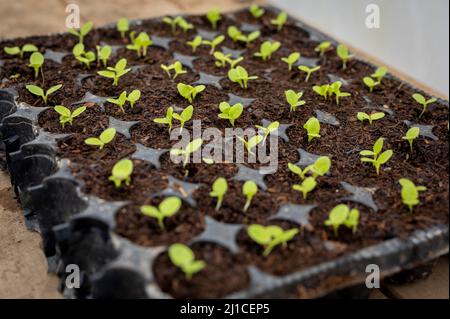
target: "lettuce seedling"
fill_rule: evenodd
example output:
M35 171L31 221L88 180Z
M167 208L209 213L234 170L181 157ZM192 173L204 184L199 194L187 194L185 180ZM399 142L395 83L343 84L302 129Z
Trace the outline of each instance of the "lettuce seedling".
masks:
M325 221L325 225L333 227L335 236L338 236L338 230L340 226L344 226L348 228L352 229L353 233L356 232L359 221L359 217L360 215L359 210L355 209L350 209L346 204L340 204L332 209L327 220Z
M173 118L174 118L180 122L180 132L181 132L186 122L188 122L192 117L194 109L192 105L190 105L184 109L180 114L176 113L173 113Z
M316 71L320 70L321 66L319 66L312 68L309 67L304 65L302 65L298 67L300 71L302 71L306 73L307 74L305 80L305 82L308 82L312 73L316 72Z
M218 67L224 68L227 64L229 64L231 69L235 68L237 65L238 64L244 60L243 56L233 60L231 57L231 53L226 55L219 51L216 52L214 52L215 64Z
M171 155L180 156L184 156L183 163L183 167L187 167L186 166L189 160L190 154L194 153L195 152L200 148L203 143L203 139L199 138L192 141L183 149L172 148L170 152Z
M246 197L246 202L243 209L243 212L246 212L250 206L251 204L251 202L255 195L257 194L258 188L256 183L252 181L246 181L243 186L242 191L243 193Z
M124 106L127 100L127 92L125 91L123 91L117 99L112 98L108 98L107 101L108 102L116 105L119 106L119 107L124 114L125 112L123 105Z
M285 90L285 95L286 99L290 106L290 112L295 111L296 111L299 106L302 106L306 104L306 101L302 100L301 99L303 95L303 92L300 92L296 93L295 91L291 90L287 90L286 92Z
M59 120L60 118L60 123L63 129L66 123L70 123L68 124L72 126L74 118L80 115L86 110L86 106L83 106L79 107L72 112L67 108L61 105L54 106L54 110L60 115Z
M120 32L122 39L125 39L125 33L129 31L129 20L126 18L122 18L118 20L116 26L118 32Z
M347 62L354 57L353 55L349 54L348 48L345 45L341 44L337 46L337 53L338 57L342 60L343 64L343 69L346 69L347 65Z
M248 141L247 141L243 138L239 136L237 136L239 140L243 143L248 153L254 156L255 156L255 153L251 150L254 148L260 143L261 143L264 138L264 137L260 135L256 135L248 139Z
M23 48L17 47L6 47L4 48L4 52L9 55L19 55L22 60L23 58L25 53L30 53L39 51L38 50L38 49L35 45L31 44L26 44L21 47Z
M64 86L61 84L50 87L45 93L43 89L38 86L32 85L26 85L26 89L32 94L42 98L45 104L47 105L48 99L49 96L57 91Z
M378 81L374 81L371 77L364 77L363 79L363 83L368 87L370 92L372 93L375 87L381 84L382 83Z
M98 58L102 63L104 67L107 67L107 62L110 57L112 50L110 46L106 45L102 47L101 46L97 46L97 54Z
M412 154L413 151L413 144L414 140L418 138L420 134L420 128L418 127L412 127L407 131L406 135L402 137L402 139L407 140L410 146L410 150Z
M153 206L149 205L144 205L140 207L140 210L143 215L151 217L157 219L159 227L163 230L165 229L164 222L164 218L171 217L177 213L181 209L182 201L177 197L173 196L164 199L159 205L158 207Z
M254 241L258 244L264 247L263 257L267 257L275 247L281 244L286 245L288 241L292 240L299 232L299 229L295 228L287 230L283 230L281 227L273 225L271 226L264 226L256 224L253 224L248 227L247 232L248 236Z
M237 41L244 42L248 48L251 42L255 41L261 34L261 32L259 31L254 31L247 35L244 34L239 31L240 33L237 37Z
M266 42L262 43L260 48L260 52L255 53L254 56L259 57L261 57L263 60L264 61L271 59L273 53L277 51L281 46L281 43L279 42L264 41Z
M232 42L237 42L239 37L243 34L242 33L236 26L230 26L229 28L228 26L227 32L228 36L234 41Z
M330 85L328 84L324 84L326 85L317 86L313 86L313 91L317 94L321 96L326 100L328 99L329 92L330 90Z
M206 17L209 22L210 22L213 29L216 30L218 22L222 19L219 9L215 8L217 9L213 9L207 12Z
M186 33L190 30L194 28L193 24L192 24L187 21L182 17L181 16L178 22L178 26L182 29L184 33Z
M237 68L231 69L229 70L228 74L229 80L235 83L238 83L242 88L247 89L249 80L255 80L259 78L256 76L250 76L245 68L240 66L235 67Z
M342 82L340 81L336 81L331 84L328 89L329 92L328 93L330 96L335 95L336 103L338 106L339 104L340 98L347 97L351 96L351 94L347 92L341 92Z
M85 51L85 47L83 43L77 43L79 44L75 45L72 51L73 54L76 59L83 64L85 64L88 69L90 69L90 64L96 60L96 56L94 52L91 51L87 52Z
M42 74L42 68L44 61L44 57L41 53L37 52L35 52L30 56L29 63L29 67L33 68L35 72L35 78L37 78L39 74L40 69Z
M360 152L360 155L363 156L361 159L362 162L368 162L373 164L373 165L376 169L377 175L379 175L381 165L382 165L388 162L393 155L393 151L392 150L388 150L382 153L381 153L383 146L384 142L384 138L379 138L375 143L372 151L368 150L364 150ZM371 156L374 158L369 158L365 156Z
M131 160L127 159L123 159L119 161L113 166L113 167L109 181L113 182L116 188L121 188L123 182L127 186L129 186L131 182L131 175L133 171L133 163Z
M168 74L169 78L172 78L171 72L173 69L174 73L173 79L177 78L179 76L177 75L186 74L188 70L184 70L183 67L182 63L179 61L177 61L172 64L167 66L163 64L161 66L162 69Z
M257 19L258 19L264 15L265 11L264 9L255 4L249 8L249 11L254 18Z
M186 99L192 104L197 95L206 89L205 85L203 85L193 86L181 83L178 83L177 88L180 95Z
M270 123L267 127L256 125L257 126L255 127L264 132L264 136L263 143L264 144L271 133L276 131L279 129L280 123L277 121Z
M325 156L321 156L312 164L308 166L304 169L304 172L310 172L313 174L313 178L315 178L315 179L320 176L325 176L329 171L331 167L331 160L329 157Z
M271 24L277 27L278 31L282 31L281 30L286 23L288 18L288 16L286 12L280 12L276 19L272 19L271 22Z
M211 47L210 54L213 55L217 46L221 44L225 39L225 37L226 36L220 35L211 40L203 40L202 44L206 45Z
M85 140L85 144L92 146L98 146L100 150L104 148L105 145L111 142L114 138L116 134L116 129L114 128L109 128L105 130L98 136L100 137L94 137L88 138Z
M299 52L292 52L288 57L284 57L280 59L287 64L288 64L288 67L289 71L292 71L292 68L295 63L300 59L301 55Z
M69 33L79 38L79 43L83 43L86 36L91 30L93 27L93 22L89 21L82 25L81 27L78 31L74 29L73 28L68 30Z
M375 72L371 75L371 77L376 79L377 81L377 82L381 83L382 80L385 75L387 74L388 70L386 67L378 67Z
M303 128L307 130L308 140L309 144L314 138L320 138L320 122L314 117L312 117L308 119L308 121L304 124Z
M331 47L331 42L327 41L323 41L325 42L320 43L315 49L316 52L320 52L320 56L324 56L325 52L329 50Z
M147 56L147 53L148 47L152 45L153 43L149 36L146 32L141 32L134 40L132 44L128 45L127 44L127 49L134 51L136 51L138 55L138 57Z
M162 21L167 24L171 26L173 34L174 33L175 33L180 20L183 17L177 16L179 17L172 18L167 16L165 17L164 17Z
M126 68L127 64L127 60L123 58L116 63L115 67L107 67L107 70L99 71L97 72L99 75L104 77L113 79L113 86L117 86L118 84L119 79L130 71L131 71L131 68Z
M189 247L185 245L180 243L175 243L177 244L173 244L169 247L168 254L171 261L174 265L182 270L188 280L192 279L192 275L202 270L206 265L205 261L200 260L196 260L193 251Z
M381 112L377 112L370 114L370 115L364 112L358 112L357 115L357 119L362 122L367 121L365 120L369 121L369 124L372 125L373 121L379 120L385 117L385 113Z
M422 186L416 186L411 180L404 178L403 178L399 180L399 182L402 187L401 194L403 203L409 207L411 213L413 211L413 207L420 204L419 197L419 192L422 191L426 191L427 189L426 187Z
M242 104L238 103L232 106L230 106L230 104L226 102L222 102L219 106L220 112L221 112L218 116L219 118L229 120L232 126L234 126L235 122L241 115L244 109Z
M305 178L306 172L307 174L309 170L308 169L304 169L304 170L298 166L294 164L290 163L288 163L288 167L289 171L290 171L296 175L298 175L303 181Z
M212 190L209 195L213 197L217 198L216 211L218 211L221 207L224 197L227 192L228 188L228 185L226 179L222 177L218 177L215 181L212 186Z
M201 36L197 35L193 40L189 41L187 41L187 45L188 45L192 48L192 52L195 53L197 49L203 42L203 38Z
M312 177L308 177L303 181L301 185L295 184L294 186L293 184L293 189L297 191L302 192L303 196L303 197L306 201L307 197L307 194L312 191L314 190L317 185L317 184L316 180Z
M418 103L422 105L423 109L423 110L419 117L420 118L423 116L427 109L428 105L436 102L438 100L435 98L433 98L426 100L426 98L422 95L418 93L416 93L412 95L413 99Z
M132 110L136 102L140 99L141 95L141 92L138 90L134 90L128 95L127 99L130 104Z
M172 129L172 125L173 117L174 112L173 107L169 107L166 112L166 116L163 118L156 118L153 120L155 123L162 124L167 124L169 127L169 133Z

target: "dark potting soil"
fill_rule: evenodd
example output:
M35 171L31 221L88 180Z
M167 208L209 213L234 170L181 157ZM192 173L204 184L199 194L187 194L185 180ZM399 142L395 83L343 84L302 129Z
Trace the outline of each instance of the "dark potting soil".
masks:
M247 91L227 79L227 69L217 68L207 46L200 46L194 54L185 43L196 35L196 30L213 31L203 17L188 17L197 29L184 33L172 34L170 27L157 20L145 21L132 28L138 32L145 31L154 36L173 38L169 51L152 45L146 58L138 58L136 54L120 46L108 64L112 64L125 57L134 71L120 79L117 87L112 86L111 81L95 74L103 67L93 65L89 71L70 55L64 58L61 64L48 60L44 63L44 79L35 80L27 61L6 55L2 47L33 42L43 51L47 49L69 53L78 40L67 34L0 42L1 75L4 87L15 87L19 94L19 101L38 107L45 105L25 89L25 85L32 83L46 88L61 83L65 86L50 97L50 106L60 104L74 109L88 93L103 97L117 96L123 91L141 90L142 96L133 109L126 105L126 113L110 103L87 102L88 110L75 120L73 125L61 129L57 113L51 108L41 113L38 124L49 132L72 134L59 141L59 157L70 159L73 174L84 182L84 191L107 200L126 200L131 202L117 214L115 232L139 245L148 246L168 245L177 242L187 243L205 230L205 215L224 223L248 225L254 223L268 225L277 224L285 228L301 227L301 232L285 246L276 247L268 257L262 257L262 248L249 239L244 227L235 236L240 251L235 253L215 244L197 243L192 246L197 259L204 259L208 266L188 281L171 263L165 252L154 263L155 278L162 289L175 297L222 297L246 287L249 281L245 266L254 265L273 275L285 275L396 237L405 238L414 231L439 224L448 224L448 107L435 104L419 119L421 109L410 96L416 91L388 75L371 94L362 82L362 78L373 73L372 66L358 60L351 60L345 71L334 49L320 57L314 50L318 43L291 21L279 32L269 24L275 13L269 12L260 20L255 20L246 11L222 18L217 33L225 34L228 26L249 23L259 26L263 36L247 47L231 41L228 37L220 47L243 51L244 61L240 64L260 79L250 82ZM259 190L247 212L242 212L245 200L242 194L242 182L234 179L240 168L235 164L189 164L187 177L181 164L172 163L167 152L160 157L160 169L143 160L135 159L131 186L117 189L107 180L113 166L120 159L133 156L137 143L151 149L170 149L177 141L170 141L167 127L153 122L154 118L164 116L168 106L183 108L189 104L177 93L176 84L180 82L191 84L200 79L200 72L224 78L207 87L194 101L194 120L201 120L202 128L215 127L223 131L230 123L218 118L218 104L229 99L230 93L243 98L255 99L236 122L236 127L245 129L269 120L291 125L287 130L289 142L279 139L279 169L263 178L267 190ZM299 149L317 155L329 156L332 160L331 173L318 179L318 187L305 199L291 187L301 181L288 170L287 164L300 161ZM165 220L166 229L161 231L154 219L141 215L139 207L145 204L157 205L164 197L161 193L170 186L170 178L174 187L186 200L178 214ZM330 210L342 201L362 212L356 233L340 227L338 237L324 223ZM130 128L131 139L120 134L101 151L83 144L84 139L98 135L109 125L110 117L124 121L139 121ZM379 137L385 137L385 149L392 149L395 155L383 168L379 177L371 166L361 163L359 151L371 148ZM288 73L286 64L279 59L295 51L301 52L302 57L317 59L322 68L305 83L305 74L297 70ZM336 105L333 101L325 101L312 91L312 86L330 83L330 78L340 78L346 81L342 89L353 94ZM405 177L429 189L420 196L421 203L412 214L402 202L398 180ZM309 214L308 225L272 219L283 205L288 204L317 205ZM332 114L340 125L322 124L321 138L308 143L303 125L317 110ZM170 81L159 65L174 63L174 53L196 57L188 73ZM95 29L87 37L84 44L92 51L99 42L117 46L127 45L113 29ZM432 131L437 138L422 137L414 142L414 150L410 154L408 143L401 138L408 129L405 120L417 124L434 126ZM229 187L221 210L215 211L216 201L208 196L213 180L220 176L227 178ZM363 188L379 209L344 199L352 193L343 188L342 182ZM262 42L269 39L279 41L283 44L268 63L254 56ZM283 93L288 89L305 92L303 98L308 104L291 113ZM357 121L355 113L383 110L387 117L370 125ZM173 178L192 184L193 188L188 190ZM257 169L260 164L249 164L249 168ZM21 74L17 79L8 79L14 74ZM193 129L191 120L185 128Z

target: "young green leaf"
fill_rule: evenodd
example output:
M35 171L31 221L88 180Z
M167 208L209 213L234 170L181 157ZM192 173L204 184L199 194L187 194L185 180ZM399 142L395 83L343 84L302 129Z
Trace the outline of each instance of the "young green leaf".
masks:
M200 138L199 138L192 141L184 148L179 149L175 148L172 148L170 152L172 156L173 155L178 156L182 156L184 157L183 162L183 167L187 167L186 166L189 160L190 154L191 154L197 151L201 146L203 142L204 141Z
M308 131L307 132L308 138L308 142L310 142L315 138L320 138L320 122L314 117L312 117L308 119L308 121L304 124L303 128Z
M127 159L123 159L119 161L113 166L113 167L109 181L113 182L116 188L121 188L123 182L127 186L129 186L131 182L131 175L133 171L133 163L131 160Z
M264 247L263 257L267 257L271 253L276 246L280 245L286 245L288 241L292 240L300 231L296 228L285 230L278 226L264 226L256 224L251 224L247 229L247 233L250 238L258 244Z
M352 229L353 233L356 232L359 221L359 217L360 213L357 209L350 209L346 204L340 204L332 209L327 220L325 221L325 225L333 227L335 236L338 236L338 230L340 226L344 226Z
M261 33L258 29L257 31L254 31L247 35L244 34L239 31L240 33L241 34L237 35L237 41L243 42L248 46L254 41L258 38L260 37ZM234 36L236 36L235 34Z
M134 90L128 95L127 99L129 102L132 110L135 104L140 98L141 96L141 92L138 90Z
M104 77L113 79L113 86L117 86L118 84L119 79L130 71L131 71L131 68L126 68L127 64L127 60L123 58L116 63L115 67L107 67L107 70L99 71L97 72L99 75Z
M419 197L419 192L422 191L426 191L427 189L426 187L422 186L416 186L411 180L404 178L403 178L399 180L399 182L402 187L401 194L403 203L408 206L411 212L413 211L413 207L419 204L420 204Z
M295 63L300 59L301 55L299 52L292 52L288 57L284 57L280 59L287 64L288 64L288 67L289 71L292 71L292 68Z
M364 162L372 163L376 170L377 174L378 176L379 174L381 165L382 165L388 162L393 155L393 151L392 150L388 150L382 153L381 153L383 146L384 142L384 138L379 138L375 143L372 151L368 150L364 150L360 152L361 157L362 155L361 161ZM366 157L368 156L372 156L372 158Z
M207 88L203 85L199 85L194 87L193 86L182 83L178 83L177 86L178 91L180 95L186 99L192 104L197 95L198 94L205 90Z
M221 113L217 116L220 118L229 120L232 126L234 126L236 120L240 117L243 112L243 105L240 103L234 104L236 105L231 106L226 102L221 102L219 106L220 111Z
M185 273L186 279L190 280L192 277L192 275L202 270L206 265L205 261L200 260L196 260L193 251L188 247L183 244L177 243L176 244L172 244L169 248L168 254L170 259L173 264L179 268Z
M284 12L279 13L279 14L276 19L272 19L271 22L271 24L277 27L278 31L282 31L281 30L286 23L288 18L288 17L287 13L283 11Z
M307 171L312 173L314 178L316 179L317 177L326 175L329 171L331 167L331 160L329 157L325 156L321 156L312 164L308 166L304 169L304 175Z
M255 4L249 8L249 11L254 18L257 19L258 19L264 15L265 11L264 9Z
M63 85L61 84L50 87L45 93L43 89L37 86L33 85L27 85L26 88L28 91L34 95L41 97L42 97L43 100L45 104L47 104L49 96L59 90Z
M182 201L177 197L174 196L166 198L160 203L158 207L153 206L149 205L140 206L140 210L143 215L151 217L157 219L159 227L163 230L165 229L164 222L165 218L171 217L177 213L181 209Z
M172 64L167 66L165 65L161 65L161 68L168 74L169 78L172 78L171 71L173 70L174 72L173 79L177 78L179 76L177 75L186 74L187 72L183 67L182 63L179 61L177 61Z
M376 79L378 83L381 83L382 80L385 75L387 74L388 70L386 67L378 67L375 72L371 75L371 77Z
M215 65L222 68L226 66L228 62L231 57L231 53L226 55L221 52L217 51L219 52L214 52L213 57L214 55L215 61Z
M271 133L274 132L278 131L280 124L278 121L273 121L275 122L270 123L267 127L256 125L256 129L257 128L263 132L264 134L263 144L264 144Z
M91 30L93 27L93 23L90 21L82 25L81 27L78 31L74 29L69 29L68 32L73 35L74 35L79 38L79 43L83 43L86 36Z
M358 112L357 115L357 119L362 122L367 121L365 120L369 121L369 124L372 125L373 121L379 120L385 117L385 113L381 112L379 112L371 113L370 115L364 112Z
M194 109L192 105L189 105L188 107L183 110L180 114L176 113L173 113L172 117L180 122L180 133L184 127L185 123L189 121L192 117Z
M178 26L182 29L184 33L186 33L190 30L194 29L194 28L193 24L192 24L187 21L182 17L177 17L179 18L178 22Z
M290 106L290 112L295 111L296 111L299 106L302 106L306 104L306 102L302 100L301 99L303 95L303 92L298 92L298 93L292 90L286 90L285 93L286 100Z
M217 25L220 20L222 19L219 9L215 8L217 9L213 9L207 12L206 17L211 24L212 28L215 30L217 29Z
M247 141L243 138L239 136L236 137L244 144L244 145L247 151L250 155L255 156L255 153L251 150L254 148L260 143L263 141L264 137L260 135L256 135L248 139L248 141Z
M412 154L413 151L413 144L414 140L418 138L420 134L420 128L418 127L412 127L407 131L406 135L402 137L402 139L407 140L410 146L410 150Z
M213 197L217 198L216 212L217 211L221 208L221 207L224 197L228 189L228 185L226 179L222 177L218 177L215 181L212 186L212 191L210 192L210 196Z
M199 35L197 35L193 40L189 41L187 41L187 45L188 45L192 48L192 52L195 53L197 49L203 42L203 38Z
M125 33L129 31L129 22L127 18L122 18L118 20L116 25L117 31L119 31L121 35L122 39L125 39Z
M89 69L90 69L90 64L96 60L96 58L95 53L91 51L87 52L85 51L85 47L83 43L77 43L79 44L75 45L72 51L73 54L76 59L83 64Z
M242 88L247 89L249 80L255 80L259 78L256 76L249 76L249 75L246 69L240 66L235 67L237 68L231 69L229 70L228 74L229 80L235 83L238 83Z
M336 104L339 105L340 98L344 97L348 97L352 95L351 94L346 92L341 92L342 82L340 81L335 81L337 82L333 82L328 88L328 93L331 97L334 93L336 100Z
M280 42L276 42L266 41L265 42L261 44L260 51L254 54L257 57L261 57L263 60L264 61L271 59L273 53L277 51L281 46L281 44Z
M106 45L104 46L97 46L97 53L98 59L102 62L104 67L107 67L107 62L110 57L112 50L110 46Z
M315 49L316 52L320 52L320 56L324 56L325 52L329 50L331 47L331 42L327 41L323 41L325 42L320 43Z
M303 193L303 198L306 199L308 193L314 190L317 185L317 184L316 180L312 177L308 177L303 181L301 185L296 184L294 185L293 186L294 191L295 190Z
M380 85L381 82L377 81L375 81L370 77L364 77L363 80L364 84L368 87L370 92L372 93L375 87L379 85Z
M169 133L172 129L172 125L173 117L174 112L173 107L169 107L166 112L166 116L163 118L156 118L153 120L155 123L162 124L167 124L169 127Z
M240 36L243 35L241 31L235 26L230 26L229 28L228 26L227 32L228 36L232 39L233 42L237 42Z
M427 109L428 105L436 102L438 100L435 98L433 98L426 100L426 98L422 95L418 93L416 93L412 95L413 99L423 107L423 110L419 117L420 118L423 116Z
M35 78L37 78L39 74L39 70L41 70L42 73L42 68L44 61L44 57L41 53L37 52L35 52L30 56L29 63L29 67L33 68L35 72Z
M123 91L117 99L112 98L108 98L107 101L108 102L116 105L119 106L119 107L124 114L125 112L123 105L124 106L127 100L127 92L125 91Z
M202 43L203 44L211 47L210 52L211 55L213 55L215 51L217 46L221 44L225 39L225 36L221 35L220 35L211 40L203 40Z
M324 85L318 86L313 86L313 91L317 94L321 96L326 100L328 99L328 98L330 87L329 83Z
M147 56L147 53L148 47L152 45L153 43L149 36L146 32L141 32L134 40L132 44L126 46L128 50L136 51L138 55L138 57Z
M107 129L101 133L99 137L94 137L88 138L85 140L85 144L93 146L98 146L100 150L104 148L105 145L111 142L114 138L116 134L116 129L114 128L109 128Z
M4 52L9 55L19 55L21 59L23 58L25 53L27 53L38 52L38 48L35 45L31 44L26 44L21 47L23 48L15 47L6 47L4 48Z
M80 115L86 110L86 106L83 106L79 107L72 112L67 108L61 105L57 105L53 108L60 116L60 123L63 129L65 125L68 122L70 126L71 124L72 126L74 118Z
M255 195L257 194L258 188L256 183L252 181L246 181L243 186L242 191L243 193L246 197L246 202L244 206L243 211L246 212L250 206L251 204L251 202Z
M312 74L313 73L319 70L320 70L321 66L319 66L312 68L309 67L304 65L302 65L298 67L300 71L302 71L306 73L307 75L305 79L305 82L308 82Z
M309 170L306 169L304 170L298 166L294 164L290 163L288 163L288 168L293 174L298 175L303 181L305 178L306 172L307 174Z
M339 44L337 48L337 53L338 57L342 60L343 64L343 69L346 69L348 61L353 58L353 55L350 55L348 49L345 45L341 44Z

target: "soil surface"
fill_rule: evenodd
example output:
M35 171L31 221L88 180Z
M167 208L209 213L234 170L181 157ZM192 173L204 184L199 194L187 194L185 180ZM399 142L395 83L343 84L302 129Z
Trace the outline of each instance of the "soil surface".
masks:
M222 297L245 287L249 283L245 265L255 265L266 272L276 275L288 274L395 237L405 238L414 231L440 224L448 224L448 106L434 104L420 119L421 107L410 97L416 91L387 75L371 94L361 79L373 73L373 67L356 59L350 61L346 70L333 49L321 57L314 50L318 43L291 21L279 32L270 24L273 12L256 21L246 11L222 18L217 33L226 34L227 26L248 24L260 28L263 36L247 47L231 41L228 37L220 46L243 51L243 66L259 79L250 82L246 91L226 77L227 70L216 67L207 46L198 47L189 73L170 80L159 65L174 62L173 52L194 56L186 42L194 37L198 30L213 31L203 17L194 16L187 19L195 25L195 30L173 34L170 27L157 20L145 21L132 30L146 31L153 36L173 38L168 51L152 45L146 57L140 58L134 52L119 47L108 64L112 65L123 57L135 70L119 80L119 86L112 86L111 81L95 74L103 67L94 65L88 70L70 55L64 58L62 64L47 60L44 66L44 78L35 79L26 61L6 56L2 47L32 42L40 48L69 53L78 40L70 34L0 43L0 60L5 61L0 73L5 87L14 86L19 93L19 101L43 108L43 102L30 94L24 86L32 83L46 88L61 83L65 86L50 97L49 105L64 105L72 109L88 92L100 97L118 96L122 91L141 90L142 97L131 110L127 104L125 114L114 104L86 103L88 110L75 120L73 125L61 129L56 112L51 108L41 113L38 124L50 132L72 134L59 142L59 156L71 159L72 172L85 183L84 192L109 200L127 200L131 203L118 213L115 232L139 245L156 246L189 241L204 230L204 216L210 216L220 222L248 225L254 223L269 225L277 224L285 228L301 227L300 233L284 246L276 247L268 257L262 257L262 249L247 236L245 229L236 234L240 252L233 254L218 245L194 244L195 258L205 260L209 266L189 280L171 264L165 252L156 261L154 267L155 276L162 289L176 297ZM187 174L182 164L174 164L167 153L161 156L159 169L144 160L133 160L135 166L130 187L117 189L107 180L113 166L120 159L131 156L136 149L136 143L155 149L170 149L177 141L170 141L167 127L153 122L154 118L164 116L167 108L173 105L178 111L190 104L177 93L176 84L180 82L191 84L200 79L200 72L220 77L220 89L211 84L195 99L193 119L202 121L202 128L215 127L223 131L231 125L218 117L218 104L229 99L228 94L255 99L236 122L235 127L243 129L260 125L265 119L291 125L287 130L289 142L279 139L278 170L264 178L267 190L259 190L247 212L242 212L245 201L242 191L243 182L235 180L239 167L234 163L213 164L187 164ZM157 194L169 185L169 176L200 186L191 196L197 204L194 208L185 201L178 215L165 219L166 231L160 230L155 220L140 213L139 206L146 204L156 205L164 198ZM351 194L343 188L341 182L364 188L372 195L378 211L358 203L343 201L362 212L357 232L341 227L337 236L324 223L331 209ZM292 185L302 182L287 169L287 164L299 162L299 148L311 153L332 158L331 174L318 179L318 187L304 200L301 194L292 189ZM124 121L140 121L130 129L131 139L120 134L101 151L82 143L86 138L99 135L109 124L109 117ZM393 149L394 155L377 176L373 167L360 161L359 151L371 149L378 137L385 137L384 149ZM285 203L317 206L310 214L308 227L280 220L270 220ZM289 72L282 58L295 51L301 52L302 57L317 59L322 68L305 83L305 74L297 70ZM330 77L346 80L342 90L351 93L351 97L343 98L337 106L333 100L326 101L312 91L312 86L330 83ZM402 203L398 181L403 176L426 188L412 214ZM309 143L303 125L317 110L331 114L340 122L338 126L322 123L320 137ZM85 38L86 47L92 51L99 42L120 46L128 44L115 30L96 29ZM407 142L402 139L408 129L405 120L422 125L432 125L437 140L421 136L415 143L411 154ZM208 196L213 182L219 176L227 178L229 187L221 210L215 211L216 201ZM281 41L281 47L267 63L253 56L264 40ZM304 92L305 105L290 113L284 95L286 89ZM357 121L356 112L385 111L385 118L370 124ZM78 74L92 74L79 84ZM261 162L246 165L254 170L261 166ZM192 130L191 120L184 127ZM17 79L8 79L15 74L21 74Z

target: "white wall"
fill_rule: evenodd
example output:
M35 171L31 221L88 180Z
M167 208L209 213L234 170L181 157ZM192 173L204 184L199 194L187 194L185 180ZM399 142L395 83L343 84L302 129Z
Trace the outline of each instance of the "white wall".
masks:
M448 98L449 94L449 0L268 0L273 4L287 11L291 14L327 33L376 58L433 89ZM367 15L366 6L371 3L377 4L380 8L380 29L368 29L365 24Z

